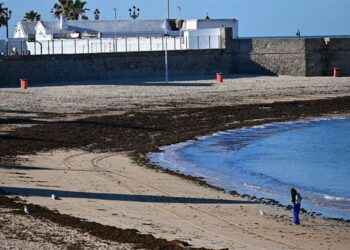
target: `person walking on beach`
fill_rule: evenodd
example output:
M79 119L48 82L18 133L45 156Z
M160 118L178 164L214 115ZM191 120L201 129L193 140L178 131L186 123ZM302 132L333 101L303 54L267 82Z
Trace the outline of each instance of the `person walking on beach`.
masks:
M299 214L301 206L301 202L302 198L300 194L298 193L296 189L292 188L291 191L291 195L293 207L293 221L295 225L299 225L300 223L299 218Z

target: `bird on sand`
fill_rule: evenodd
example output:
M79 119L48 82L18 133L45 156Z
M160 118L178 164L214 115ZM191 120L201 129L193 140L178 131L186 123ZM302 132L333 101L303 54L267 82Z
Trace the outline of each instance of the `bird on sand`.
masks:
M24 211L27 215L28 214L30 213L29 209L25 204L24 207Z
M260 213L261 216L264 216L265 215L264 211L260 209L259 213Z

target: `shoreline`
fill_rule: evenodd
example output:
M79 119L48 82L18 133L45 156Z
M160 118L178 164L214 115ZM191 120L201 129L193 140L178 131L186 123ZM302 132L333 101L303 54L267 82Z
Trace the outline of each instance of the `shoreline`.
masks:
M258 198L254 195L240 193L235 190L226 189L209 183L204 177L195 176L189 175L183 172L176 170L172 170L170 169L151 162L150 157L149 159L148 154L153 153L161 152L160 147L155 151L151 151L141 156L134 156L136 161L140 162L150 168L155 169L160 169L166 172L197 183L201 185L209 187L219 191L223 191L242 198L248 198L249 200L274 207L284 208L286 210L291 211L293 206L289 205L284 205L279 201L271 198L263 197ZM318 117L305 117L302 119L284 121L280 121L276 123L294 122L313 121L328 119L335 119L350 118L350 113L342 113L344 114L330 115L325 115ZM333 217L327 216L319 212L313 211L309 211L302 207L300 212L305 215L322 218L327 220L340 221L350 223L350 219L347 219L339 217ZM244 126L240 128L233 129L222 131L217 131L210 135L201 135L196 138L185 141L179 142L174 144L162 146L162 147L166 147L190 141L194 141L198 140L203 137L211 136L211 135L229 131L233 131L237 129L250 128L255 126L272 124L276 122L269 123L263 123L258 125Z
M18 181L14 180L6 188L26 200L29 205L31 217L45 219L63 226L69 226L104 240L109 240L131 244L140 244L147 249L156 249L160 246L167 246L171 249L208 249L236 248L241 245L251 248L267 249L283 247L295 249L306 249L317 243L320 250L327 246L309 240L299 245L292 241L293 235L306 235L321 239L328 239L324 235L337 233L332 240L332 244L336 244L338 249L345 249L339 241L344 235L347 223L340 221L332 221L310 216L301 215L302 227L291 227L291 215L289 211L268 205L258 204L247 197L243 198L228 193L197 185L190 181L170 175L162 170L152 170L140 165L128 165L124 160L131 161L126 157L119 158L119 154L99 153L61 151L57 152L41 153L36 156L26 156L22 158L26 164L21 166L38 169L28 172L24 177L41 184L26 185L22 189ZM101 193L92 192L85 189L96 185L86 179L86 174L90 175L86 166L92 158L93 167L101 170L105 169L112 164L119 167L108 171L92 173L95 181L101 180L103 187L108 180L113 182L113 187L127 177L129 187L125 189L125 182L121 189L127 191L120 194L119 189ZM161 229L172 228L173 224L177 225L185 222L185 227L181 230L193 230L181 236L180 231L167 236L162 234L156 227L153 234L144 234L153 223L160 222L157 214L150 224L147 210L153 213L157 211L165 212L166 217L162 219L165 224ZM74 175L79 177L80 182L73 186L61 184L71 182L69 176L63 174L52 176L42 173L44 171L55 171L59 162L57 156L66 158L68 163L66 171L77 171L81 161L85 167ZM203 226L213 220L220 220L219 224L209 224L222 231L209 230L203 227L211 236L207 241L201 237L199 243L196 235L201 232L193 222L197 216L201 219L210 219ZM143 195L139 198L133 192L129 195L127 190L144 189L145 185L153 190L149 198ZM232 234L223 238L224 242L209 242L213 233L219 235L223 234ZM276 238L275 233L284 237L276 229L290 231L290 240ZM23 203L16 202L14 213L23 216ZM125 218L116 215L121 213L128 207L127 215L136 208L142 208L142 213L138 209ZM130 224L136 216L140 217L142 223L137 225ZM210 197L208 205L193 203L197 198L204 202ZM103 200L115 196L120 202L108 202ZM50 197L53 192L60 199L53 202ZM126 220L128 227L114 225ZM109 179L110 173L123 178ZM74 191L74 186L80 190L86 190L84 193ZM89 200L74 199L74 197L85 197ZM258 214L259 209L264 211L264 217ZM248 238L254 235L259 237L254 240ZM175 216L176 220L172 222L167 220ZM54 186L49 185L52 180L56 180ZM160 198L161 203L152 204ZM298 238L301 242L308 237ZM147 181L150 172L153 177ZM129 203L130 198L137 203ZM177 192L182 189L182 196ZM138 175L131 174L136 170ZM4 196L0 196L1 204ZM260 231L268 227L268 231ZM178 204L177 199L183 200ZM127 200L121 198L126 195ZM187 216L193 217L190 221ZM101 200L97 195L102 195ZM246 240L241 240L242 235ZM154 190L158 195L154 196ZM348 241L342 240L343 244Z
M336 114L350 112L350 97L343 97L331 99L311 101L300 101L264 104L246 105L227 107L175 109L168 111L153 111L131 112L119 116L97 117L68 122L54 122L28 128L27 130L10 132L10 138L30 138L30 147L22 140L8 140L11 146L0 152L0 159L8 164L11 156L12 161L14 156L26 155L38 152L48 152L60 148L81 148L91 152L129 152L130 157L142 166L147 166L161 172L170 173L169 171L149 165L145 157L147 153L161 146L172 144L215 132L235 128L269 123L273 121L287 121L327 114ZM201 179L172 172L176 176L181 176L193 181L198 184L220 190ZM89 140L85 140L76 133L86 128L95 138L87 136ZM262 198L261 203L271 205L274 201ZM196 120L188 120L189 114L194 115ZM245 194L239 197L253 199ZM233 190L230 195L238 196ZM173 127L174 119L177 126ZM112 143L118 142L118 146ZM135 151L130 152L131 148Z

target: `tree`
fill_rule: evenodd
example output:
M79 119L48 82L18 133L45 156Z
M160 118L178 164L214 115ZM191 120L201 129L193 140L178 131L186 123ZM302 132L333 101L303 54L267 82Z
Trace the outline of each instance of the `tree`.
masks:
M40 21L41 19L41 15L36 12L32 10L30 11L26 13L25 12L24 20L27 21Z
M7 21L6 20L8 8L3 6L3 3L0 3L0 29L2 26L6 26L7 25Z
M89 11L89 9L85 8L86 2L84 1L79 0L75 0L75 2L73 4L72 12L72 16L75 18L71 20L78 20L80 15L81 15L82 19L85 20L89 18L85 15L84 15L86 11Z
M77 0L58 0L58 3L55 3L53 9L54 7L54 14L58 19L62 15L63 15L67 16L69 20L79 20L80 16L82 20L87 20L88 18L85 14L89 9L85 7L86 3L85 1Z

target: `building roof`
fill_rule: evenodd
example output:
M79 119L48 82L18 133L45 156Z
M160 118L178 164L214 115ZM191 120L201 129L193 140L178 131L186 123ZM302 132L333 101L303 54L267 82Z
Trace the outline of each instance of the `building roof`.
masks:
M159 33L164 33L164 20L117 20L119 21L113 20L114 21L108 20L100 20L98 21L67 21L68 26L70 30L77 30L84 32L85 29L90 30L102 33Z
M36 21L22 21L21 24L23 28L24 33L27 34L34 34L36 33L35 28L38 22Z
M40 21L43 25L49 32L53 34L56 33L65 33L69 31L65 31L60 28L60 22L58 21ZM36 23L38 23L37 21Z
M50 34L58 34L76 32L96 33L109 34L111 33L119 35L155 35L164 34L164 20L90 20L70 20L66 21L67 28L63 30L61 29L59 20L53 21L40 21ZM39 23L36 21L22 21L21 24L25 33L28 34L36 34L35 26ZM169 25L168 27L169 31L171 29Z
M214 22L221 22L225 21L238 22L238 20L234 18L226 19L228 18L215 19L211 19L211 18L209 19L188 19L185 21L190 21L205 22L209 22L207 21Z

